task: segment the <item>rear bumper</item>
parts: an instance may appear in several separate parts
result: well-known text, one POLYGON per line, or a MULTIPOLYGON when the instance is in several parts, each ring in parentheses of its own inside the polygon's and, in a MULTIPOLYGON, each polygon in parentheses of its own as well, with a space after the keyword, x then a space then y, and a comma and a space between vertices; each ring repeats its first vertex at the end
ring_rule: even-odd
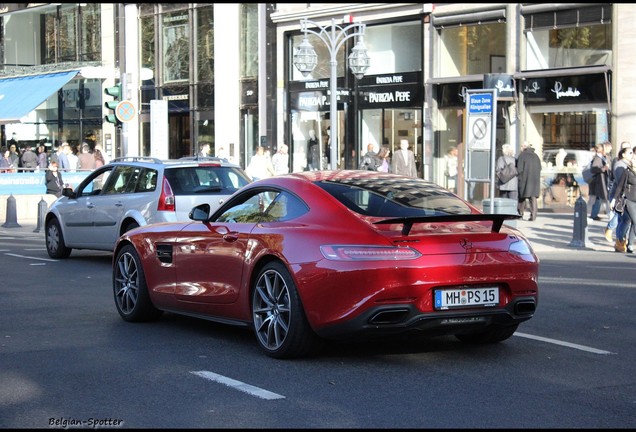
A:
POLYGON ((432 336, 457 334, 469 330, 484 328, 491 325, 513 325, 526 321, 533 317, 537 304, 537 298, 531 296, 517 298, 504 308, 488 309, 473 309, 451 310, 422 313, 412 304, 399 304, 378 306, 369 310, 352 320, 332 326, 322 328, 316 331, 319 336, 328 339, 337 339, 362 338, 400 334, 413 332, 432 336))

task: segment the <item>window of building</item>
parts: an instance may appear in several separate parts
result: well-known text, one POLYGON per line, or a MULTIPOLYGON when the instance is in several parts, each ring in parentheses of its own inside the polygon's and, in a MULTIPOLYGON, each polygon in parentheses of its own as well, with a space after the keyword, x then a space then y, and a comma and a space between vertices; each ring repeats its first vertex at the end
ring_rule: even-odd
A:
POLYGON ((599 65, 612 65, 611 5, 598 5, 593 7, 576 9, 544 11, 540 10, 535 13, 528 13, 523 16, 526 28, 526 70, 535 70, 553 68, 599 65))
POLYGON ((258 4, 254 3, 245 3, 241 5, 241 27, 240 56, 241 54, 240 62, 241 78, 256 78, 258 75, 258 11, 258 4))
POLYGON ((163 69, 163 83, 184 82, 189 80, 190 60, 190 33, 188 23, 188 10, 162 14, 162 25, 163 69))
POLYGON ((395 23, 366 27, 364 40, 370 59, 370 66, 365 75, 422 71, 422 53, 420 49, 413 49, 413 47, 422 47, 422 24, 418 21, 413 22, 395 23))
POLYGON ((502 61, 505 66, 506 42, 506 22, 501 23, 479 24, 470 24, 453 27, 446 27, 438 29, 440 37, 438 64, 439 70, 438 77, 449 77, 467 75, 493 73, 502 73, 501 67, 502 61))

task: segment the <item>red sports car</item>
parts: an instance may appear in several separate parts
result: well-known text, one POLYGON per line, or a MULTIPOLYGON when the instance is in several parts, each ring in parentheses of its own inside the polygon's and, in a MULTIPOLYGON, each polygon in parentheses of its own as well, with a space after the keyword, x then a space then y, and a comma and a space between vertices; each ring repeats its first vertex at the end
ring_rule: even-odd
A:
POLYGON ((270 357, 289 358, 313 354, 325 339, 348 339, 411 332, 433 335, 454 335, 462 341, 476 343, 500 342, 512 336, 520 323, 531 318, 537 306, 539 260, 522 234, 503 222, 518 215, 485 214, 442 187, 425 180, 375 172, 342 170, 294 173, 257 181, 242 188, 211 216, 205 203, 194 208, 189 215, 193 222, 152 224, 123 234, 116 245, 113 257, 113 284, 115 304, 124 321, 154 320, 164 311, 253 328, 259 345, 270 357))

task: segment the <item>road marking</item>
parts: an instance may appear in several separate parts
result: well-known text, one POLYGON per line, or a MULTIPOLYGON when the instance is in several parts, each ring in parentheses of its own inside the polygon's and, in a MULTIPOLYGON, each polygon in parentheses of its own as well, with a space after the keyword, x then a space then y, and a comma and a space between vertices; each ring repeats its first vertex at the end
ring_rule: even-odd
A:
POLYGON ((597 287, 601 285, 605 288, 606 287, 621 288, 633 288, 633 282, 609 281, 605 279, 601 281, 594 279, 570 278, 552 277, 546 277, 540 276, 540 282, 560 284, 570 284, 580 286, 586 286, 597 287))
POLYGON ((28 259, 45 261, 52 262, 57 262, 57 260, 53 259, 42 258, 34 257, 27 256, 10 253, 5 253, 5 255, 28 259))
POLYGON ((617 354, 607 351, 601 350, 594 348, 553 339, 537 336, 527 334, 518 332, 515 332, 514 335, 527 338, 554 344, 568 347, 597 354, 617 354))
POLYGON ((220 383, 238 390, 260 398, 270 400, 279 399, 283 399, 286 397, 239 381, 208 371, 191 371, 191 373, 212 381, 220 383))

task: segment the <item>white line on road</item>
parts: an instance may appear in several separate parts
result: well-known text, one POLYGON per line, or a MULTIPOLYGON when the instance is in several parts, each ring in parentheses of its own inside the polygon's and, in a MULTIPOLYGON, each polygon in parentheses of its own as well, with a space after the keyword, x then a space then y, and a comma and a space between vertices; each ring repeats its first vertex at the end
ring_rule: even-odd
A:
POLYGON ((208 371, 192 371, 191 373, 212 381, 220 383, 238 390, 260 398, 270 400, 279 399, 283 399, 286 397, 239 381, 208 371))
POLYGON ((543 337, 526 334, 525 333, 515 332, 513 335, 527 338, 536 340, 568 347, 597 354, 615 354, 615 353, 581 345, 571 343, 543 337))
POLYGON ((34 257, 27 256, 10 253, 5 253, 5 255, 28 259, 45 261, 52 262, 57 262, 57 260, 53 259, 42 258, 34 257))

